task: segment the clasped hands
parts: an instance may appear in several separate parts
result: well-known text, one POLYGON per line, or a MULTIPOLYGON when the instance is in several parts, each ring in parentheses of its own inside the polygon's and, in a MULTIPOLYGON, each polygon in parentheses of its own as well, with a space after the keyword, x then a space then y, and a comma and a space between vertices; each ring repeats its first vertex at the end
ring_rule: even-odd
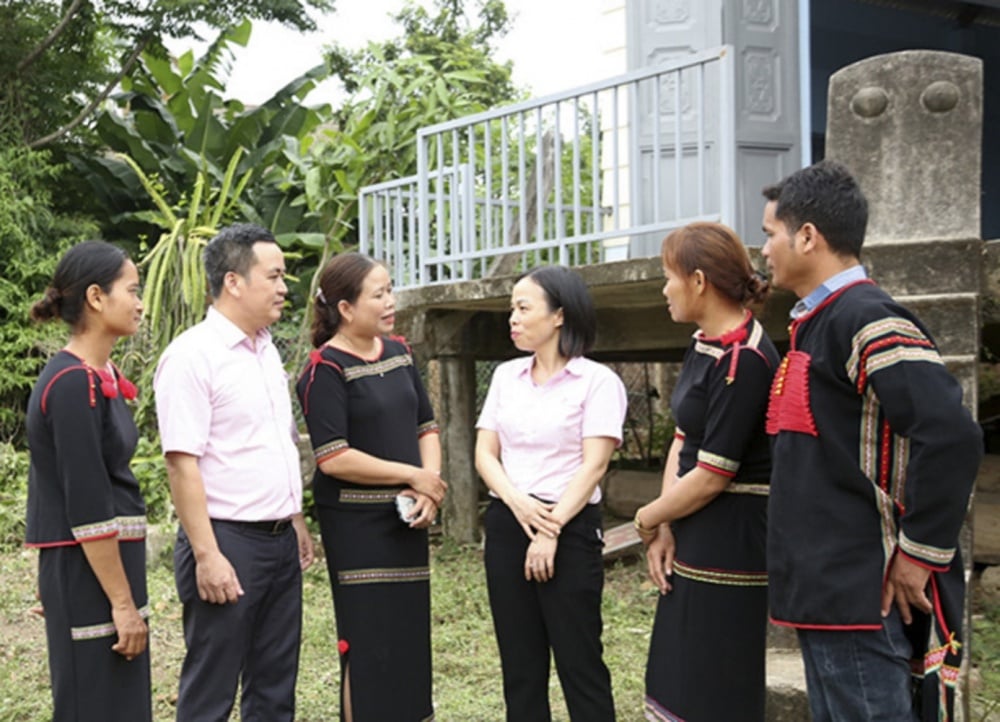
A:
POLYGON ((562 525, 552 513, 556 504, 544 502, 524 493, 518 492, 509 502, 509 507, 530 541, 525 557, 524 568, 525 579, 529 581, 546 582, 553 578, 555 571, 555 555, 562 525))

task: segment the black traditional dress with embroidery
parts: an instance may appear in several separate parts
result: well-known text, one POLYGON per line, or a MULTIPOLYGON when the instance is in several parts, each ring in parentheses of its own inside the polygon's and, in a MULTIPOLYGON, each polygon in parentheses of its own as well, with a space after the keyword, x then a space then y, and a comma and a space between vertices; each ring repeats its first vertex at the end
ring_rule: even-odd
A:
POLYGON ((151 719, 149 650, 130 661, 110 649, 117 638, 108 601, 79 543, 115 537, 135 604, 143 616, 148 616, 145 562, 145 508, 138 484, 129 467, 139 434, 123 397, 135 398, 135 387, 116 372, 92 369, 70 353, 62 350, 47 363, 30 396, 27 415, 27 429, 30 453, 26 546, 39 548, 39 590, 45 615, 54 710, 52 719, 62 722, 140 722, 151 719))
POLYGON ((718 339, 696 335, 687 352, 670 401, 682 446, 677 474, 681 477, 697 465, 732 479, 728 488, 702 509, 672 524, 677 546, 671 592, 659 598, 647 664, 645 709, 647 719, 701 722, 764 720, 765 652, 767 619, 766 516, 770 455, 764 424, 769 388, 780 357, 759 323, 748 314, 742 327, 718 339))
MULTIPOLYGON (((351 705, 355 722, 386 720, 409 722, 433 719, 431 695, 430 602, 427 532, 403 524, 396 511, 395 497, 405 486, 387 483, 383 486, 353 484, 316 470, 313 487, 333 593, 342 673, 349 668, 351 705)), ((297 385, 317 464, 348 449, 356 449, 384 460, 420 466, 419 436, 438 431, 431 406, 408 347, 401 340, 385 338, 378 358, 370 362, 328 345, 314 352, 297 385)))

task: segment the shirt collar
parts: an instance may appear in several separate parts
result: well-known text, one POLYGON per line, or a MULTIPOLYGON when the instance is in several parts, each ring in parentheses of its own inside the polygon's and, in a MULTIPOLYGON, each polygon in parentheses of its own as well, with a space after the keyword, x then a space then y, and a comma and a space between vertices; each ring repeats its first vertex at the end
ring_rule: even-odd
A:
POLYGON ((827 279, 809 294, 794 305, 790 313, 791 318, 796 319, 812 311, 832 294, 850 284, 867 278, 867 274, 862 264, 857 264, 834 275, 827 279))
MULTIPOLYGON (((552 378, 557 378, 565 374, 567 374, 579 377, 583 375, 584 371, 583 367, 585 363, 584 356, 570 358, 564 368, 552 378)), ((532 367, 535 356, 533 355, 519 359, 520 365, 517 371, 517 376, 522 377, 529 375, 532 367)))
MULTIPOLYGON (((214 328, 227 348, 234 348, 244 342, 251 346, 249 337, 234 323, 214 306, 210 306, 206 314, 206 322, 214 328)), ((272 338, 269 329, 262 329, 257 332, 255 340, 258 350, 272 338)))

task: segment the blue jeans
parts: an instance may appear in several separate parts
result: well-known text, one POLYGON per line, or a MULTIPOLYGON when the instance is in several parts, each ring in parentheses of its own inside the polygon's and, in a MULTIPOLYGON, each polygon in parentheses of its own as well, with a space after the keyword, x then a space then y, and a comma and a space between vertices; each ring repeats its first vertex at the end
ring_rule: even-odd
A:
POLYGON ((904 634, 902 621, 896 608, 884 621, 882 631, 851 631, 797 630, 804 661, 810 706, 814 722, 914 722, 917 718, 913 710, 910 663, 912 646, 904 634))

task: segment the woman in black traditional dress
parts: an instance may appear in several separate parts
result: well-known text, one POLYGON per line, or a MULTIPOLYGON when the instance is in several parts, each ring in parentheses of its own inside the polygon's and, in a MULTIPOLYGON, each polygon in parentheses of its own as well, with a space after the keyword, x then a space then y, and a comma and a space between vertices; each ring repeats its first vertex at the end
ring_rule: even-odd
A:
POLYGON ((33 320, 63 319, 71 329, 69 343, 46 364, 29 398, 27 425, 30 459, 26 545, 39 548, 39 591, 46 623, 54 720, 61 722, 141 722, 151 720, 145 557, 145 508, 138 484, 128 466, 139 437, 126 401, 136 398, 136 387, 124 378, 109 358, 117 338, 135 334, 142 315, 137 268, 123 251, 105 242, 87 242, 73 247, 63 256, 43 299, 32 307, 33 320))
POLYGON ((411 353, 403 340, 388 336, 395 322, 395 302, 388 270, 362 254, 348 252, 332 259, 322 272, 314 310, 313 341, 315 348, 297 386, 317 464, 313 489, 332 587, 341 661, 341 717, 349 722, 415 722, 434 719, 431 691, 430 602, 427 527, 433 522, 447 486, 440 477, 441 455, 437 423, 411 353))
POLYGON ((780 357, 758 321, 745 309, 747 304, 764 300, 768 284, 753 271, 745 248, 733 231, 718 223, 695 223, 670 233, 663 242, 662 257, 666 283, 663 291, 673 321, 695 323, 699 328, 688 350, 670 401, 677 430, 668 454, 661 495, 637 511, 634 524, 646 545, 649 574, 660 591, 646 673, 646 717, 650 720, 683 720, 693 722, 764 720, 767 601, 765 548, 767 492, 770 469, 769 445, 764 428, 768 393, 780 357))

